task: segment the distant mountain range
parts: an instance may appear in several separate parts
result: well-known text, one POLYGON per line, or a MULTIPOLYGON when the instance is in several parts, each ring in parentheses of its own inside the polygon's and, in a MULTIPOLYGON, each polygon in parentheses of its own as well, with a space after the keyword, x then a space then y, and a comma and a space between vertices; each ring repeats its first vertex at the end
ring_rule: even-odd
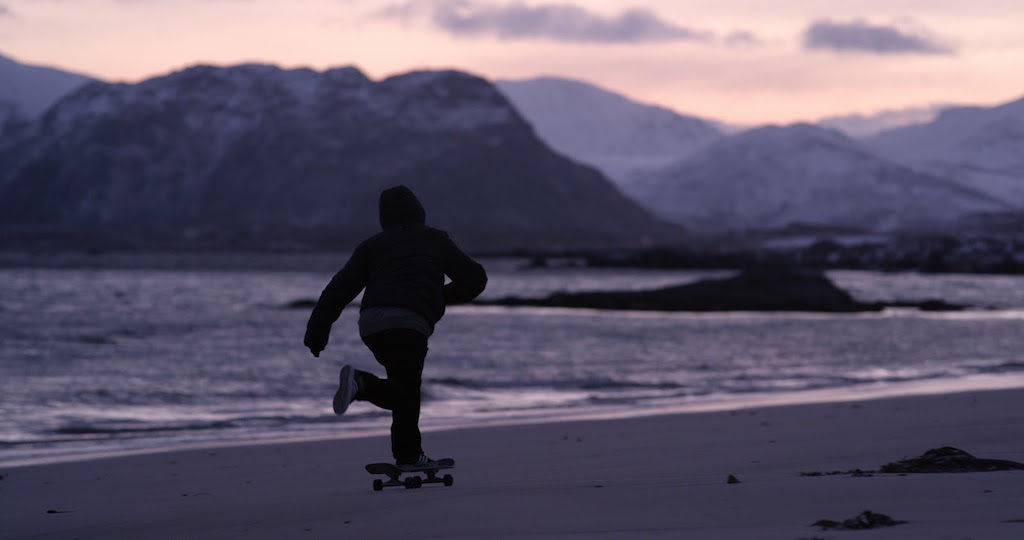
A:
POLYGON ((405 183, 421 197, 428 211, 428 223, 449 230, 456 239, 479 250, 630 245, 678 240, 682 229, 661 223, 613 187, 603 176, 550 150, 492 84, 475 76, 454 71, 414 72, 374 82, 353 67, 326 71, 286 70, 264 65, 245 65, 222 68, 199 66, 135 84, 88 83, 62 98, 40 118, 0 144, 0 224, 8 241, 68 238, 115 243, 230 246, 349 246, 377 229, 377 196, 382 188, 405 183))
MULTIPOLYGON (((678 243, 700 236, 771 234, 843 235, 964 232, 966 222, 979 234, 1000 234, 1024 219, 1024 99, 993 108, 952 108, 926 123, 900 127, 860 139, 817 125, 764 126, 737 132, 722 123, 644 104, 582 82, 555 78, 492 82, 458 71, 413 72, 374 82, 355 68, 284 70, 263 64, 226 67, 197 66, 135 84, 115 84, 71 78, 43 78, 50 85, 32 106, 0 93, 0 228, 6 243, 79 242, 216 246, 347 246, 376 229, 376 196, 383 187, 405 182, 423 198, 430 222, 479 249, 501 250, 678 243)), ((15 80, 32 80, 38 72, 5 59, 0 65, 15 80)), ((898 124, 922 111, 875 120, 898 124)))
POLYGON ((629 195, 669 220, 709 234, 725 232, 845 231, 852 233, 925 233, 944 230, 958 219, 979 214, 1010 212, 1014 207, 998 199, 946 179, 917 172, 905 166, 877 157, 861 144, 833 130, 805 124, 757 128, 721 140, 671 166, 637 173, 629 195))
MULTIPOLYGON (((1005 224, 1021 222, 1004 216, 1024 214, 1024 99, 993 108, 953 108, 940 113, 933 121, 889 130, 859 141, 834 130, 805 124, 760 127, 731 134, 712 121, 677 114, 658 107, 645 106, 584 83, 547 78, 498 84, 549 144, 573 158, 601 169, 626 193, 661 217, 708 235, 793 230, 846 231, 850 233, 946 233, 963 231, 963 223, 992 224, 976 233, 1001 233, 1005 224), (644 144, 636 146, 629 133, 644 132, 644 144)), ((915 117, 912 113, 898 120, 893 113, 876 121, 899 123, 915 117)), ((847 118, 823 120, 825 125, 855 121, 847 118)), ((924 109, 917 111, 925 120, 933 116, 924 109)))
MULTIPOLYGON (((761 126, 734 126, 712 119, 682 114, 663 107, 642 104, 627 97, 578 80, 553 77, 541 77, 521 80, 499 80, 495 83, 533 125, 542 139, 556 150, 597 167, 618 183, 626 182, 636 168, 649 169, 678 162, 717 139, 761 126)), ((946 107, 930 106, 878 112, 871 115, 848 115, 823 118, 815 123, 820 126, 835 129, 853 138, 865 138, 893 128, 930 122, 946 107)))

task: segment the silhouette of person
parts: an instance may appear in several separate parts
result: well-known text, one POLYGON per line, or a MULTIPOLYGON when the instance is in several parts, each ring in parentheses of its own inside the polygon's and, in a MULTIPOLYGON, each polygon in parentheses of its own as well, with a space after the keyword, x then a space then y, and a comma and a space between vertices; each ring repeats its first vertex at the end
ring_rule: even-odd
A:
POLYGON ((382 191, 379 200, 379 220, 383 231, 361 242, 341 270, 335 274, 323 291, 308 320, 304 343, 315 357, 327 346, 331 327, 345 307, 364 289, 358 325, 360 337, 386 371, 386 380, 347 365, 341 368, 339 387, 333 400, 335 414, 343 414, 353 400, 363 400, 392 412, 391 445, 396 465, 419 467, 437 465, 423 452, 419 427, 421 381, 429 338, 448 305, 472 301, 484 290, 488 279, 484 268, 461 250, 445 232, 425 225, 425 209, 411 190, 400 185, 382 191), (452 280, 445 285, 445 275, 452 280))

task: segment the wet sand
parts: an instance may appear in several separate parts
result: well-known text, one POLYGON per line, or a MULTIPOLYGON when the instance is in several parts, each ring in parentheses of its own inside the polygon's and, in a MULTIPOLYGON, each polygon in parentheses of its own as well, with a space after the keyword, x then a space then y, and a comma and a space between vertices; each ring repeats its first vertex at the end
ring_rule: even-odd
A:
POLYGON ((841 538, 1024 539, 1024 471, 895 475, 808 474, 868 470, 942 446, 958 447, 978 457, 1024 462, 1024 388, 949 394, 782 406, 617 419, 474 428, 424 433, 424 446, 433 457, 455 457, 454 486, 430 485, 417 489, 392 488, 375 493, 363 465, 388 456, 388 439, 378 437, 191 449, 52 464, 0 468, 0 538, 214 538, 223 539, 296 538, 627 538, 780 539, 841 538), (867 509, 907 523, 862 533, 821 529, 814 522, 853 518, 867 509))

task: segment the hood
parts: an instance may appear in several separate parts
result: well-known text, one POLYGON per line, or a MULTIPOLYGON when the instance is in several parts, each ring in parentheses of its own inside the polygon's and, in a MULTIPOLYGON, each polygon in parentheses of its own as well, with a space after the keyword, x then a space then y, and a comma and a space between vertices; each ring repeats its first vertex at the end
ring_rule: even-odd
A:
POLYGON ((379 201, 379 216, 381 227, 386 229, 414 223, 425 224, 425 211, 421 203, 411 190, 402 184, 385 190, 381 193, 379 201))

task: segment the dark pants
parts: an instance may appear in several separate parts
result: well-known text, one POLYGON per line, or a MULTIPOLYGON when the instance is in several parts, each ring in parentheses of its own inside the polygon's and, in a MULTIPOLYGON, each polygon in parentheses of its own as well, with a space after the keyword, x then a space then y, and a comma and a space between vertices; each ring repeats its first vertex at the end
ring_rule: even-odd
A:
POLYGON ((381 379, 367 372, 360 372, 360 377, 364 385, 358 399, 366 400, 383 409, 392 411, 391 443, 394 459, 415 459, 422 453, 421 436, 418 425, 420 410, 421 382, 424 362, 428 349, 426 336, 416 331, 407 329, 393 329, 372 334, 363 338, 364 343, 369 347, 378 362, 386 369, 387 379, 381 379))

